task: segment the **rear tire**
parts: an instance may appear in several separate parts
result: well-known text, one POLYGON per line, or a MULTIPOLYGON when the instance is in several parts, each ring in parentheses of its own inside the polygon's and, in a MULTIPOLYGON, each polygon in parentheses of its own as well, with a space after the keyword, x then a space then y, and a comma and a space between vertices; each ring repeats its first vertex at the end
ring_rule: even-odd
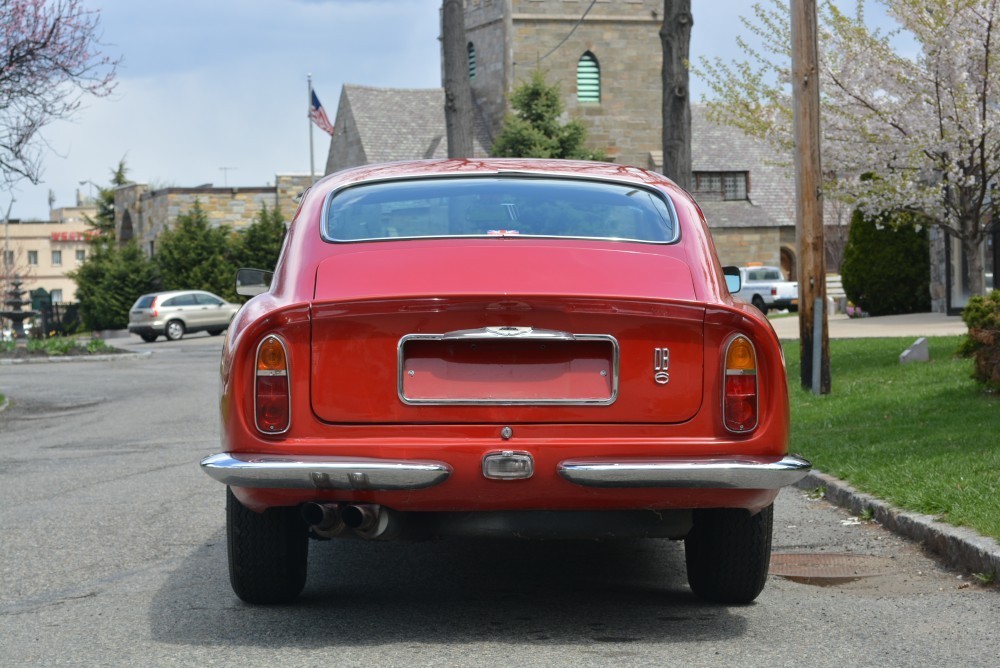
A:
POLYGON ((773 519, 773 503, 756 515, 740 509, 699 509, 694 511, 693 526, 685 540, 686 563, 689 585, 695 594, 708 601, 731 604, 744 604, 752 602, 762 591, 767 578, 771 551, 773 519))
POLYGON ((291 507, 276 507, 259 514, 243 506, 227 486, 227 538, 230 581, 233 590, 239 598, 248 603, 257 604, 287 603, 295 599, 304 588, 308 561, 308 537, 307 528, 296 509, 291 507))
POLYGON ((768 308, 762 297, 759 295, 754 295, 751 302, 753 306, 754 306, 764 314, 766 315, 768 311, 768 308))
POLYGON ((182 321, 176 320, 170 320, 165 327, 165 335, 168 340, 175 341, 182 339, 185 333, 185 327, 182 321))

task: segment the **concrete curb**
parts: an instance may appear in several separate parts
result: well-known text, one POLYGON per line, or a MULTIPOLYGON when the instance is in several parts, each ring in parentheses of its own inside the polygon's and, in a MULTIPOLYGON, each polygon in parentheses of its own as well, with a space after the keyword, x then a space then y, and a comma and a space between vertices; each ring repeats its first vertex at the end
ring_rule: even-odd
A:
POLYGON ((796 484, 798 488, 810 490, 824 487, 826 500, 859 515, 867 510, 873 512, 875 521, 892 532, 916 541, 949 565, 971 573, 1000 574, 1000 544, 994 539, 982 536, 972 530, 946 524, 938 521, 932 516, 902 511, 875 497, 858 491, 845 482, 821 472, 813 471, 796 484))
POLYGON ((59 356, 43 356, 19 358, 15 359, 10 358, 4 359, 0 359, 0 365, 27 364, 50 363, 64 363, 84 361, 121 361, 152 356, 152 351, 145 351, 143 352, 126 352, 113 354, 93 355, 59 356))

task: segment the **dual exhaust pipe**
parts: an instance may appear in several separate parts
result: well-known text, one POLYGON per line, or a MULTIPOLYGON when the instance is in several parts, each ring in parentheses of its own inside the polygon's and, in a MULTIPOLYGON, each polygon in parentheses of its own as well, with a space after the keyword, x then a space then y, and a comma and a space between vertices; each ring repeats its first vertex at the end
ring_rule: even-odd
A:
POLYGON ((301 506, 301 516, 314 533, 322 538, 331 538, 339 536, 349 531, 362 538, 367 539, 389 540, 398 537, 402 523, 399 513, 378 504, 348 504, 308 502, 301 506))

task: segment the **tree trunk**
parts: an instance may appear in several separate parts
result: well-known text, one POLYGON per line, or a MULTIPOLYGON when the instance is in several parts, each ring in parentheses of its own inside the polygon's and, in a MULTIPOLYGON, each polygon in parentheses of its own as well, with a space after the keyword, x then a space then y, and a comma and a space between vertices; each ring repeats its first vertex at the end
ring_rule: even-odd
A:
POLYGON ((690 39, 693 22, 691 10, 691 0, 664 0, 664 19, 660 33, 662 48, 662 83, 663 173, 684 189, 690 190, 692 177, 691 156, 691 121, 688 68, 690 39))
POLYGON ((449 158, 462 158, 473 157, 473 113, 467 43, 465 33, 463 0, 444 0, 442 8, 442 33, 444 68, 445 114, 447 131, 448 153, 449 158))
POLYGON ((969 296, 982 296, 986 294, 983 254, 984 239, 975 237, 971 238, 963 238, 961 243, 963 252, 966 259, 968 271, 968 280, 969 296))

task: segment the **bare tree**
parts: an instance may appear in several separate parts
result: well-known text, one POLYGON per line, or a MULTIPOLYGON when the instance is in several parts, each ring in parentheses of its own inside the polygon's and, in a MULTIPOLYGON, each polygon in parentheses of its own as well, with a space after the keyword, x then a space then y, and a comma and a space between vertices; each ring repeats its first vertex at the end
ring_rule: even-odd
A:
POLYGON ((660 33, 662 48, 662 85, 663 169, 665 174, 681 187, 690 190, 692 173, 691 146, 691 119, 688 69, 690 38, 693 22, 691 10, 691 0, 664 0, 664 19, 660 33))
POLYGON ((454 158, 473 157, 473 119, 472 96, 469 71, 468 49, 465 33, 463 0, 444 0, 442 7, 442 32, 444 65, 445 111, 448 147, 448 156, 454 158))
POLYGON ((83 98, 88 95, 103 97, 111 93, 114 87, 118 60, 101 54, 98 31, 99 11, 85 9, 79 0, 0 0, 0 177, 8 186, 24 178, 38 184, 41 176, 43 143, 40 133, 44 127, 57 120, 67 118, 78 109, 83 98))

